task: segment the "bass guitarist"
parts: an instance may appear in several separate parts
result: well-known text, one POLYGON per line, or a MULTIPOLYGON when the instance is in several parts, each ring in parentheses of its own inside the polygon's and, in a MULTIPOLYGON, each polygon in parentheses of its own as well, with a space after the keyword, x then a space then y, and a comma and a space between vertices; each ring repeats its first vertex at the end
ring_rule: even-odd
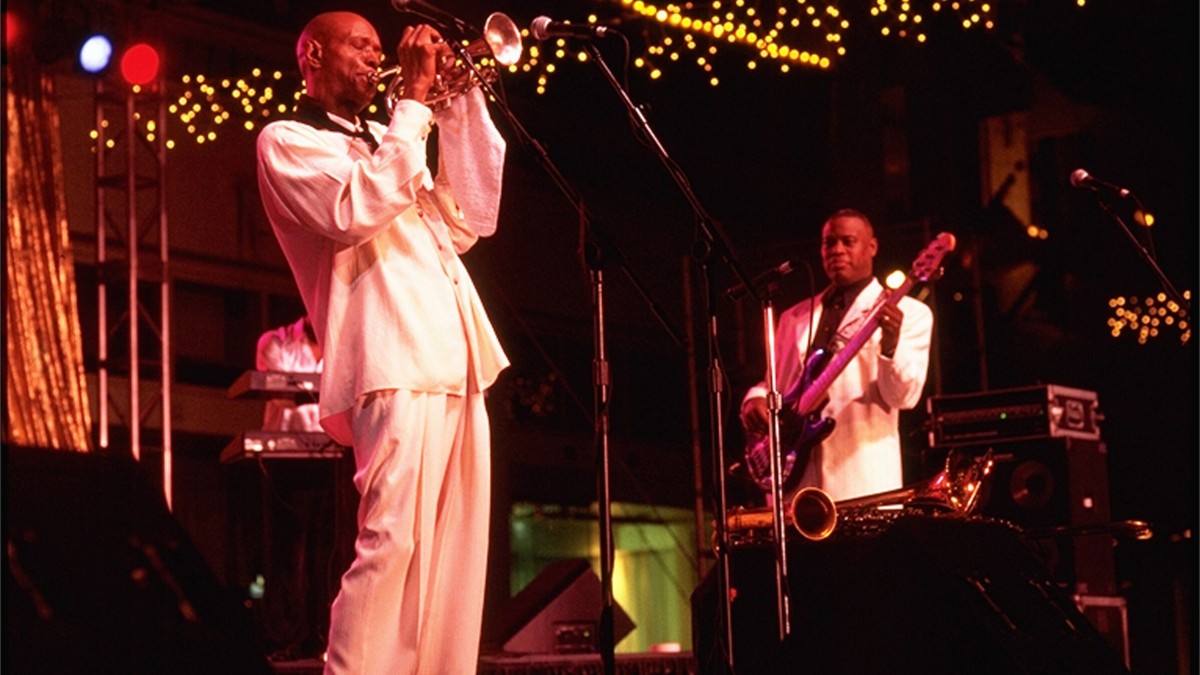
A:
MULTIPOLYGON (((913 408, 920 402, 926 380, 933 323, 932 311, 920 300, 888 291, 874 276, 874 259, 879 245, 868 217, 854 209, 840 209, 823 224, 820 259, 831 286, 821 293, 792 306, 780 314, 775 339, 778 390, 782 393, 780 446, 784 455, 784 493, 805 486, 819 487, 835 501, 896 489, 903 485, 898 411, 913 408), (797 411, 799 395, 814 382, 832 359, 842 359, 840 373, 827 383, 813 411, 797 411)), ((769 445, 765 440, 769 420, 766 380, 748 390, 739 413, 747 438, 746 464, 762 489, 770 494, 769 445)))

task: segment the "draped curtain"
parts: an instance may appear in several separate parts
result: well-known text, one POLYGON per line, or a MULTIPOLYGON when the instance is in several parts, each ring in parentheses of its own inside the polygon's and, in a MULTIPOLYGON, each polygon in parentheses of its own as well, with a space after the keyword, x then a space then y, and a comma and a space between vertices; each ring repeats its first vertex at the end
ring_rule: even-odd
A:
POLYGON ((91 449, 91 418, 83 361, 72 252, 69 237, 61 154, 59 118, 51 75, 44 74, 32 58, 15 53, 4 65, 6 220, 4 246, 5 393, 3 442, 24 446, 81 451, 91 449))

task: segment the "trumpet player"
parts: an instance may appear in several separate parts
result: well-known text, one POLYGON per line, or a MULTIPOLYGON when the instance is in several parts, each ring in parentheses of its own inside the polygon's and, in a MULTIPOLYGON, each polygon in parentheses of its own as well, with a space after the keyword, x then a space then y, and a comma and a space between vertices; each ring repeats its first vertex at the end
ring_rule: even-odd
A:
POLYGON ((459 254, 496 230, 505 148, 478 89, 464 91, 436 114, 425 102, 450 49, 433 26, 406 27, 395 51, 406 84, 387 125, 364 119, 362 113, 375 96, 383 51, 376 30, 365 18, 350 12, 330 12, 313 17, 299 36, 295 53, 307 90, 292 118, 271 123, 260 133, 257 148, 259 186, 264 207, 313 323, 324 357, 320 403, 320 424, 335 441, 353 447, 360 504, 354 561, 345 572, 331 610, 325 673, 475 673, 480 639, 489 517, 490 435, 483 393, 509 363, 459 254), (437 173, 427 163, 427 140, 433 123, 439 127, 437 173))

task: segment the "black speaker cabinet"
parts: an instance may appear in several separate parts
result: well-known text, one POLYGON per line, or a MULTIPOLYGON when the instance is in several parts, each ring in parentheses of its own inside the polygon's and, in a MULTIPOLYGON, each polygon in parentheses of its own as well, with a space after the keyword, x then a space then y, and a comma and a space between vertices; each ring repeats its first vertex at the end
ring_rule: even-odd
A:
POLYGON ((1064 437, 1027 440, 990 446, 995 460, 994 469, 980 496, 979 510, 984 514, 1003 519, 1026 528, 1054 526, 1109 523, 1110 516, 1107 465, 1107 447, 1102 441, 1064 437))
POLYGON ((1080 526, 1103 526, 1111 523, 1107 467, 1107 446, 1100 440, 1065 437, 1046 438, 990 445, 996 464, 980 492, 978 513, 1015 524, 1026 531, 1039 556, 1060 583, 1081 594, 1112 594, 1115 590, 1115 574, 1112 536, 1103 533, 1077 534, 1095 529, 1080 526))
POLYGON ((270 666, 254 641, 251 621, 217 580, 166 507, 164 498, 132 459, 52 450, 5 447, 5 521, 7 556, 4 585, 6 633, 5 660, 11 672, 32 673, 270 673, 270 666))
MULTIPOLYGON (((997 674, 1025 673, 1082 674, 1127 673, 1123 663, 1033 555, 1015 528, 992 520, 962 520, 912 516, 899 519, 883 533, 873 537, 835 536, 820 542, 792 542, 788 545, 790 632, 781 642, 778 638, 773 547, 765 546, 737 548, 730 552, 733 665, 737 673, 800 673, 846 674, 899 672, 997 674)), ((693 639, 701 673, 726 673, 720 642, 718 589, 711 573, 693 595, 693 639)))

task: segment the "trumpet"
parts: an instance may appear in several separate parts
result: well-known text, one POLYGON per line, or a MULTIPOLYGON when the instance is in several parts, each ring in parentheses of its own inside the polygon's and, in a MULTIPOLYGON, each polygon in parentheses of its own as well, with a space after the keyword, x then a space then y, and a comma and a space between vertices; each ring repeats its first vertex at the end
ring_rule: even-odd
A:
MULTIPOLYGON (((507 15, 497 12, 487 17, 481 37, 463 47, 458 57, 444 69, 440 70, 426 97, 425 104, 434 110, 441 110, 448 106, 453 98, 470 91, 477 84, 476 77, 491 85, 498 77, 497 65, 484 64, 476 67, 473 62, 475 58, 490 56, 498 65, 511 66, 520 60, 523 50, 519 29, 507 15)), ((404 93, 404 80, 401 67, 397 65, 377 72, 374 79, 377 84, 391 78, 385 89, 385 101, 389 114, 393 113, 397 103, 404 93)))

